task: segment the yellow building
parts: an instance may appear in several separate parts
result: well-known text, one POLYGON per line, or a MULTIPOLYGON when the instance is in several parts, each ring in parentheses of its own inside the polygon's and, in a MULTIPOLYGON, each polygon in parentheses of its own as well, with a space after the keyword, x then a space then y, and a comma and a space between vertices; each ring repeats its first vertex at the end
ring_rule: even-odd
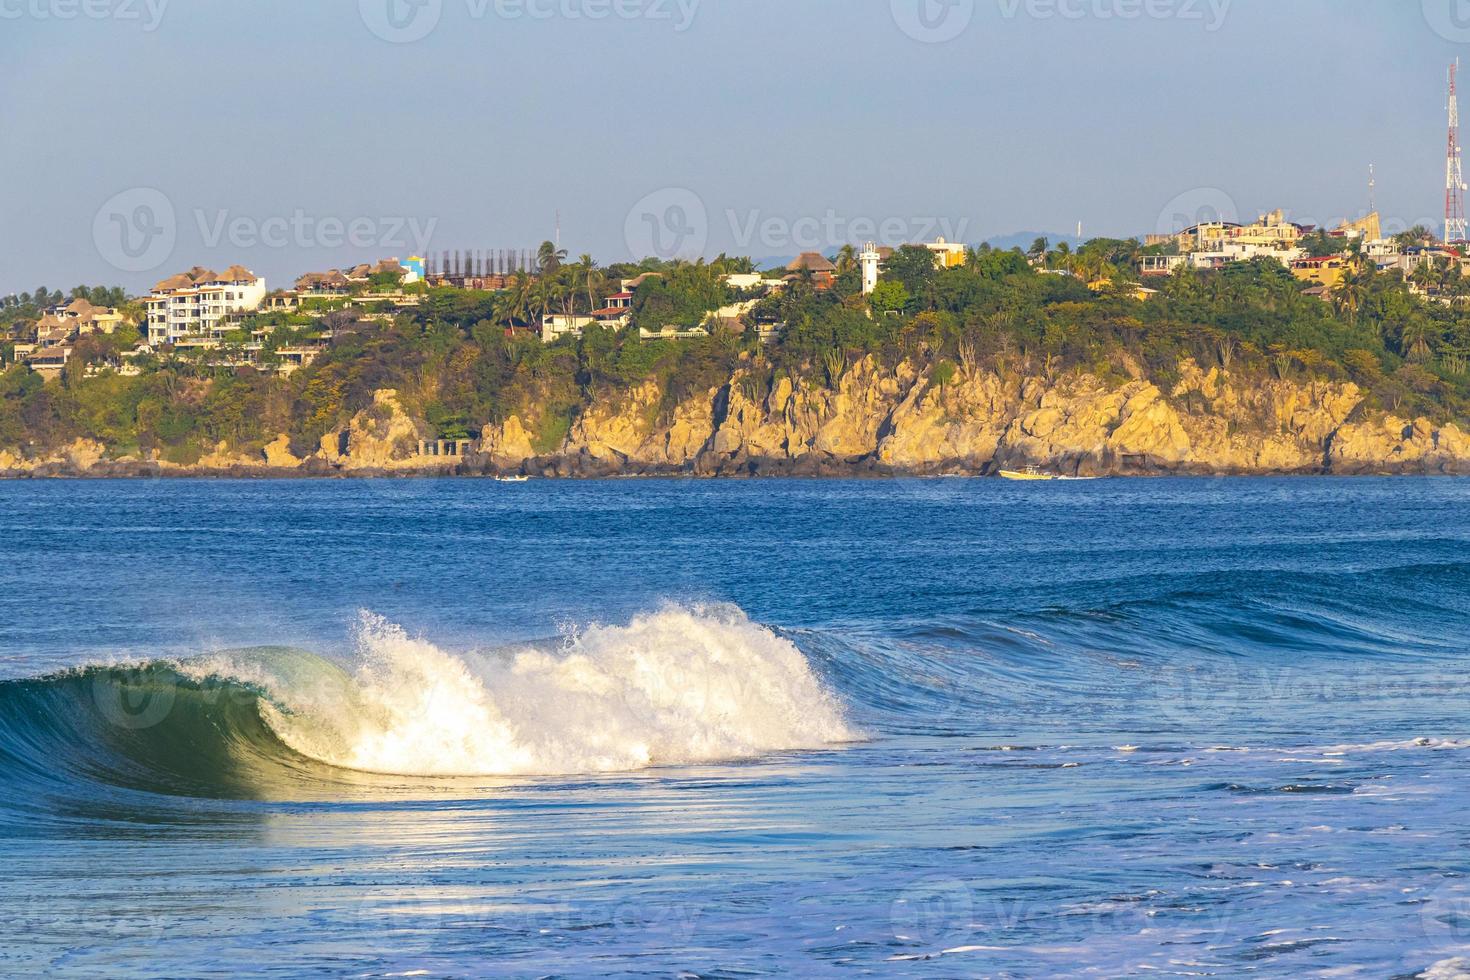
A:
POLYGON ((1341 235, 1351 238, 1361 238, 1367 241, 1378 241, 1382 239, 1381 221, 1379 213, 1375 211, 1356 221, 1345 222, 1334 230, 1333 235, 1341 235))
MULTIPOLYGON (((1138 301, 1144 301, 1158 294, 1158 290, 1137 284, 1128 284, 1128 294, 1138 301)), ((1102 293, 1114 288, 1113 279, 1104 277, 1088 282, 1088 288, 1095 293, 1102 293)))
POLYGON ((1221 251, 1229 244, 1265 249, 1287 250, 1296 246, 1303 236, 1301 227, 1285 219, 1284 210, 1278 209, 1267 214, 1260 215, 1254 223, 1245 225, 1222 221, 1203 223, 1181 233, 1176 238, 1181 251, 1221 251))
POLYGON ((934 253, 936 265, 942 269, 956 268, 965 265, 967 250, 966 246, 962 244, 949 243, 941 236, 934 243, 923 243, 923 247, 934 253))
POLYGON ((1230 239, 1241 244, 1268 246, 1273 245, 1282 248, 1294 247, 1302 236, 1301 227, 1286 220, 1282 209, 1278 209, 1268 214, 1260 216, 1255 223, 1235 229, 1230 239))
POLYGON ((1318 258, 1305 258, 1294 260, 1290 266, 1292 274, 1298 280, 1329 288, 1335 287, 1349 270, 1349 260, 1340 254, 1318 258))

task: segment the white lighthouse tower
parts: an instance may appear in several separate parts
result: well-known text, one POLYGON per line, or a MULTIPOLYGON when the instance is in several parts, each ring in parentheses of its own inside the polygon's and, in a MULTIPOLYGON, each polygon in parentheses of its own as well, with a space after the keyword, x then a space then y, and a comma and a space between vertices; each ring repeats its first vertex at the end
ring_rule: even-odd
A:
POLYGON ((870 295, 874 290, 878 281, 881 258, 875 242, 868 242, 859 257, 862 274, 862 291, 864 295, 870 295))

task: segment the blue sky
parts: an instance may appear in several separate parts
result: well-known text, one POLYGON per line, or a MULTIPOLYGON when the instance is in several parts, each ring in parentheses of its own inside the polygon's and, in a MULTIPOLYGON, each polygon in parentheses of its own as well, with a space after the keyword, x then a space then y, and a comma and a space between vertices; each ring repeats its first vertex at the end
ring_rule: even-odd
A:
POLYGON ((1445 66, 1470 50, 1470 25, 1453 0, 779 0, 0 0, 0 61, 7 65, 6 98, 0 101, 0 292, 99 282, 141 287, 191 265, 246 264, 281 286, 301 272, 419 250, 531 247, 552 235, 559 210, 564 248, 612 262, 646 250, 787 256, 810 246, 829 253, 845 241, 941 234, 970 242, 1030 229, 1140 236, 1198 209, 1234 208, 1241 216, 1279 206, 1305 222, 1356 216, 1368 205, 1367 166, 1376 165, 1378 205, 1391 225, 1442 215, 1445 66))

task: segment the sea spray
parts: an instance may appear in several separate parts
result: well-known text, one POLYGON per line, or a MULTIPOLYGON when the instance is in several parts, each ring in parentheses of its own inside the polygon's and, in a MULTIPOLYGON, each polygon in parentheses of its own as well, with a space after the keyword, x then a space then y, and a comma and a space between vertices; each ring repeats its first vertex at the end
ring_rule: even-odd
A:
POLYGON ((357 631, 358 664, 349 681, 275 691, 261 712, 283 742, 299 753, 342 768, 393 775, 476 776, 589 773, 749 758, 774 751, 818 748, 861 738, 795 645, 749 619, 736 607, 668 607, 621 626, 594 626, 566 637, 558 648, 527 646, 500 651, 454 655, 380 618, 365 614, 357 631))

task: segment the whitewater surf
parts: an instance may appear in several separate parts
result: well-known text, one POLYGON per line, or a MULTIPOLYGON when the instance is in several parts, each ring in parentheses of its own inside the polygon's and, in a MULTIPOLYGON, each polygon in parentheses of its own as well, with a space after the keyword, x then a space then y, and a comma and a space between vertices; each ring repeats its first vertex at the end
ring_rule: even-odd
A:
POLYGON ((38 679, 0 683, 0 765, 42 780, 81 777, 112 785, 156 792, 230 796, 270 782, 342 779, 343 772, 406 777, 483 777, 591 774, 755 758, 771 752, 827 748, 860 739, 842 704, 795 645, 731 607, 667 607, 620 626, 587 626, 549 642, 482 651, 450 652, 374 615, 362 614, 351 657, 339 660, 297 649, 259 648, 214 653, 187 660, 89 666, 38 679))

